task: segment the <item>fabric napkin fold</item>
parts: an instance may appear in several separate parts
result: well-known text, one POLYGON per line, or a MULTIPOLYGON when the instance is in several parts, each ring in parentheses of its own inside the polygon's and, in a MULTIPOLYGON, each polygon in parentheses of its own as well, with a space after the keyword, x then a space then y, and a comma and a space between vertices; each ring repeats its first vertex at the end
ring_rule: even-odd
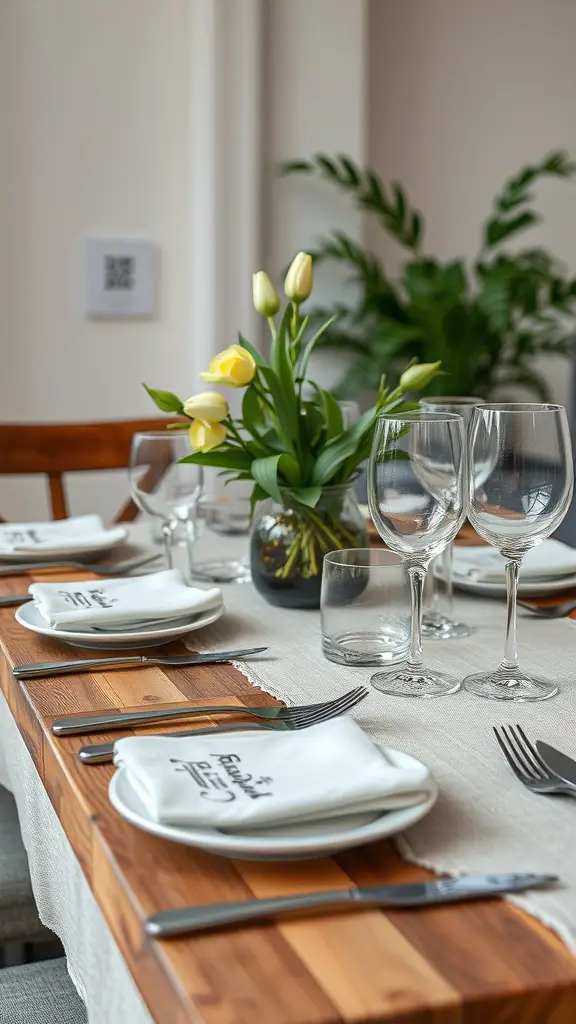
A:
POLYGON ((28 589, 41 615, 50 626, 55 629, 86 628, 109 628, 144 625, 149 622, 193 615, 220 606, 223 594, 218 587, 205 590, 188 586, 179 570, 167 570, 135 578, 117 578, 91 581, 59 583, 34 583, 28 589))
POLYGON ((92 543, 96 548, 107 542, 112 544, 124 538, 126 531, 121 527, 106 529, 100 516, 90 514, 56 521, 0 524, 0 553, 33 552, 41 553, 54 549, 59 551, 64 550, 73 553, 75 549, 87 549, 92 543))
MULTIPOLYGON (((547 539, 527 552, 523 559, 520 577, 521 581, 553 579, 576 573, 576 550, 561 542, 553 539, 547 539)), ((479 547, 455 547, 454 552, 454 571, 456 575, 483 582, 505 582, 505 560, 495 548, 481 546, 479 547)))
POLYGON ((425 800, 432 782, 425 766, 407 768, 388 759, 353 719, 334 719, 300 731, 275 733, 239 732, 189 737, 161 736, 136 736, 119 739, 114 746, 114 762, 127 773, 128 779, 154 821, 165 824, 216 828, 231 831, 318 820, 369 811, 382 811, 414 805, 425 800))

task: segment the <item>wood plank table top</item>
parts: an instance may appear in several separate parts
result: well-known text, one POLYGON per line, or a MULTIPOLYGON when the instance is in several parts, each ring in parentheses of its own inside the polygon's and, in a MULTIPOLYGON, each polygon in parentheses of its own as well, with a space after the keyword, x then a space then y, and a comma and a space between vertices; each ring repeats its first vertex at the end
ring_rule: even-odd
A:
MULTIPOLYGON (((286 864, 263 864, 226 860, 145 835, 119 816, 108 802, 107 787, 114 769, 109 765, 83 767, 75 754, 84 743, 113 739, 112 733, 56 739, 49 730, 54 717, 146 705, 233 702, 275 704, 231 666, 121 670, 17 682, 11 672, 12 665, 74 657, 70 649, 23 630, 15 621, 11 609, 0 610, 1 661, 0 685, 52 803, 98 903, 156 1024, 393 1024, 572 1024, 576 1019, 576 960, 552 932, 513 906, 498 900, 420 910, 385 912, 373 909, 325 913, 158 942, 145 936, 142 920, 152 912, 185 905, 426 878, 428 871, 402 862, 390 842, 379 842, 335 858, 286 864)), ((16 576, 0 581, 0 594, 24 592, 31 578, 16 576)), ((59 570, 42 579, 71 579, 70 571, 59 570)))

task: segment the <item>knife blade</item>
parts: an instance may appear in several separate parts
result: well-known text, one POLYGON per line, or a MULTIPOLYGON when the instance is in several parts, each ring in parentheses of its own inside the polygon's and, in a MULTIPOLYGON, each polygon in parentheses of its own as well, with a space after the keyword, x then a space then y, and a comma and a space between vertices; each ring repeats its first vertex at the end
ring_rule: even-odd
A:
POLYGON ((218 663, 242 659, 266 651, 266 647, 243 649, 197 655, 163 656, 152 656, 128 655, 54 662, 27 664, 12 667, 13 675, 18 679, 26 679, 76 673, 102 668, 123 668, 160 665, 180 667, 218 663))
POLYGON ((557 876, 529 874, 502 874, 486 876, 440 879, 435 881, 301 894, 293 896, 184 907, 160 912, 147 917, 144 925, 146 933, 155 938, 162 938, 266 918, 287 912, 342 905, 354 905, 358 907, 376 906, 387 908, 414 908, 491 897, 506 893, 520 892, 530 888, 543 887, 558 881, 557 876))
POLYGON ((576 761, 550 745, 542 741, 536 741, 536 747, 546 766, 563 781, 576 788, 576 761))
POLYGON ((7 607, 22 604, 30 601, 30 593, 24 594, 14 594, 0 597, 0 607, 7 607))

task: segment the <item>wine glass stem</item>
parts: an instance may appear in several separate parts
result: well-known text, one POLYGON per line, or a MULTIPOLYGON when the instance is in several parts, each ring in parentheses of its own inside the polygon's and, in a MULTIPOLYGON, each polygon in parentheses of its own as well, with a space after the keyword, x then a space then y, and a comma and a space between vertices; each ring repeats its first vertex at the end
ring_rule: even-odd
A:
POLYGON ((195 520, 190 514, 185 521, 186 541, 190 575, 194 576, 194 547, 197 539, 197 535, 195 525, 195 520))
POLYGON ((408 665, 411 669, 421 670, 422 666, 422 617, 423 589, 426 576, 426 570, 420 566, 412 566, 408 568, 411 597, 411 635, 408 665))
POLYGON ((507 669, 518 669, 518 660, 516 640, 516 606, 519 575, 522 557, 508 557, 506 564, 507 596, 507 609, 505 651, 501 667, 507 669))
POLYGON ((452 579, 453 567, 453 543, 449 543, 440 556, 440 563, 441 585, 440 594, 442 599, 443 613, 450 620, 453 615, 453 583, 452 579))
POLYGON ((168 520, 164 520, 162 523, 162 530, 164 543, 165 555, 168 569, 173 569, 172 548, 172 523, 168 520))

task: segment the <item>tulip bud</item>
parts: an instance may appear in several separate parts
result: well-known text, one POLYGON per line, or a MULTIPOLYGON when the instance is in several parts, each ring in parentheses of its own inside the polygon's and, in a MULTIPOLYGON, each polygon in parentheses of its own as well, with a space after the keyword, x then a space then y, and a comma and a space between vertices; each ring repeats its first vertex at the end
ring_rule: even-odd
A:
POLYGON ((407 368, 402 375, 399 384, 400 388, 404 391, 412 391, 421 390, 429 384, 439 372, 441 361, 430 364, 415 364, 407 368))
POLYGON ((204 453, 216 448, 223 443, 227 435, 226 427, 221 423, 205 423, 198 420, 194 420, 189 429, 189 435, 191 446, 195 451, 204 453))
POLYGON ((311 293, 313 285, 313 274, 312 259, 310 255, 301 251, 293 260, 287 273, 285 281, 285 293, 289 300, 295 303, 300 303, 306 300, 311 293))
POLYGON ((228 403, 224 397, 218 393, 214 392, 204 392, 193 396, 187 399, 183 404, 183 408, 184 414, 192 419, 200 420, 206 423, 215 422, 219 422, 225 419, 229 413, 229 408, 228 403))
POLYGON ((265 317, 269 318, 275 316, 278 312, 280 308, 280 299, 273 285, 265 271, 259 271, 253 275, 253 303, 256 311, 265 317))
POLYGON ((206 382, 235 387, 245 386, 251 382, 255 374, 256 364, 251 354, 240 345, 234 344, 218 354, 211 360, 207 371, 200 373, 200 377, 206 382))

